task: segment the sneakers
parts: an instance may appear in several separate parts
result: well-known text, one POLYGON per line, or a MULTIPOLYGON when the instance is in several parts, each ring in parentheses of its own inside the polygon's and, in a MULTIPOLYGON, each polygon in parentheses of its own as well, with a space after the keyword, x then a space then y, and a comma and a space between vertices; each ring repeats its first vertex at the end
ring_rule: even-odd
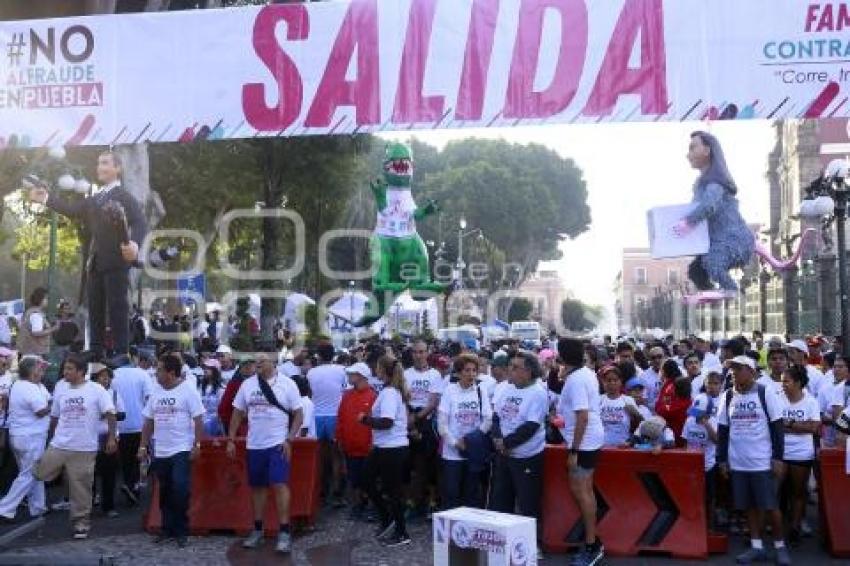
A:
POLYGON ((176 543, 179 549, 184 549, 188 547, 188 541, 187 537, 183 536, 176 538, 176 543))
POLYGON ((737 564, 749 564, 757 562, 765 562, 769 560, 767 552, 763 549, 758 549, 751 547, 748 550, 738 555, 735 560, 737 564))
POLYGON ((807 519, 803 518, 801 522, 800 531, 803 537, 811 537, 813 534, 813 530, 807 519))
POLYGON ((133 506, 137 505, 139 501, 138 494, 126 484, 122 484, 121 489, 122 492, 129 504, 133 506))
POLYGON ((89 532, 89 527, 80 525, 74 527, 73 532, 73 539, 78 540, 84 540, 88 538, 89 532))
POLYGON ((391 521, 386 524, 379 527, 375 533, 375 539, 381 540, 389 536, 394 530, 396 525, 395 521, 391 521))
POLYGON ((115 510, 113 509, 106 512, 106 516, 109 518, 115 518, 119 517, 119 513, 115 510))
POLYGON ((253 530, 247 538, 243 541, 242 546, 243 548, 250 549, 256 548, 262 544, 264 536, 263 532, 260 530, 253 530))
POLYGON ((289 533, 284 532, 280 532, 278 535, 275 550, 280 553, 291 553, 291 537, 289 533))
POLYGON ((602 544, 597 541, 597 543, 589 547, 585 545, 573 558, 570 563, 571 566, 594 566, 600 563, 604 556, 604 548, 602 544))
POLYGON ((777 566, 789 566, 792 564, 790 554, 787 547, 783 546, 783 547, 775 549, 775 554, 774 561, 777 566))
POLYGON ((154 537, 153 542, 153 543, 158 545, 167 542, 171 537, 168 535, 164 533, 159 533, 154 537))
POLYGON ((398 547, 407 545, 411 543, 411 539, 406 533, 400 534, 396 533, 382 541, 384 547, 391 548, 398 547))

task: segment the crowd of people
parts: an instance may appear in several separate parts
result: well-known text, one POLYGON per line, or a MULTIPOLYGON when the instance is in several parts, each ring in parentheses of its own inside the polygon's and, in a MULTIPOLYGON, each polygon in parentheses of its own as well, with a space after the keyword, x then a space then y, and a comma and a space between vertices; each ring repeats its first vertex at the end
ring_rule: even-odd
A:
POLYGON ((16 476, 4 486, 0 517, 11 521, 25 499, 31 517, 48 512, 44 483, 65 476, 67 504, 74 538, 87 537, 94 502, 105 516, 116 516, 115 491, 121 492, 128 505, 139 504, 146 468, 158 479, 163 524, 159 542, 174 539, 180 547, 187 544, 192 459, 198 456, 204 438, 222 437, 232 458, 237 457, 236 444, 246 437, 247 482, 251 487, 255 524, 243 547, 255 548, 263 544, 266 498, 271 487, 280 518, 276 549, 286 554, 292 547, 288 512, 292 441, 299 437, 316 438, 321 448, 323 501, 330 507, 347 507, 352 519, 375 522, 376 537, 389 548, 411 543, 407 524, 441 510, 465 505, 540 518, 545 445, 566 444, 568 485, 584 522, 584 544, 571 560, 575 565, 598 564, 605 552, 596 532, 597 505, 592 481, 602 448, 616 447, 660 453, 673 446, 701 451, 704 459, 706 509, 709 528, 749 536, 749 548, 736 558, 739 564, 773 559, 778 564, 791 564, 790 550, 812 532, 805 513, 820 446, 842 446, 850 429, 850 360, 826 340, 764 341, 758 332, 751 342, 742 336, 714 344, 700 338, 655 340, 550 338, 537 348, 506 341, 475 352, 460 344, 418 340, 407 343, 371 339, 342 351, 325 342, 296 351, 273 344, 254 354, 236 354, 225 344, 196 353, 170 348, 131 348, 131 355, 114 357, 108 365, 91 363, 78 353, 67 353, 60 380, 48 388, 42 381, 46 364, 40 356, 0 348, 0 393, 5 434, 16 476))

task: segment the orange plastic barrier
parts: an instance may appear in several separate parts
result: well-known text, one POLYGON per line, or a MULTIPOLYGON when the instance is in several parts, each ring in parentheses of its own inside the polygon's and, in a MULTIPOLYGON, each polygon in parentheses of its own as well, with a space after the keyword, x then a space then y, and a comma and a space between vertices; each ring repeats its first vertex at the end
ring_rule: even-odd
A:
POLYGON ((825 524, 823 530, 826 535, 829 550, 831 554, 837 557, 850 557, 850 497, 850 475, 847 475, 845 467, 846 451, 837 449, 822 449, 819 456, 820 472, 818 481, 819 499, 821 510, 821 516, 825 524))
MULTIPOLYGON (((633 556, 642 553, 665 554, 681 558, 706 558, 709 550, 705 502, 705 479, 702 453, 684 450, 666 450, 660 455, 629 449, 603 449, 594 476, 598 510, 597 534, 611 555, 633 556)), ((579 512, 569 489, 567 467, 567 449, 563 446, 547 446, 545 452, 542 512, 543 546, 547 552, 564 552, 584 541, 584 529, 579 512)))
MULTIPOLYGON (((224 440, 203 440, 199 458, 193 462, 189 516, 190 532, 195 535, 203 535, 215 531, 228 531, 246 535, 253 527, 253 519, 250 488, 247 481, 245 439, 239 439, 236 444, 236 456, 232 459, 226 456, 226 444, 224 440)), ((309 524, 315 523, 320 504, 319 451, 318 442, 313 439, 298 439, 293 442, 292 461, 290 476, 290 521, 303 521, 309 524)), ((158 499, 159 491, 155 477, 152 473, 148 480, 152 491, 151 504, 144 517, 144 528, 149 532, 157 532, 161 527, 161 518, 158 499)), ((279 523, 274 495, 270 492, 266 504, 264 523, 266 534, 271 535, 277 532, 279 523)))

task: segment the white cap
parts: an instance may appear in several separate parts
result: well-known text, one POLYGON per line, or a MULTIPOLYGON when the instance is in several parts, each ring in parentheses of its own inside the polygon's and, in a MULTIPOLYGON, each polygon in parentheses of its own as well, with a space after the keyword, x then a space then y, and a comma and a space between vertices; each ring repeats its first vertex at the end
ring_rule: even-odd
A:
POLYGON ((217 348, 216 353, 223 354, 232 354, 232 350, 229 346, 225 345, 221 345, 217 348))
POLYGON ((756 365, 754 360, 748 356, 744 355, 740 355, 735 357, 730 360, 730 364, 737 365, 746 366, 753 370, 756 370, 756 365))
POLYGON ((366 378, 371 377, 371 371, 368 365, 362 362, 358 362, 350 366, 345 369, 346 373, 351 374, 359 374, 366 378))
POLYGON ((801 351, 805 354, 809 354, 809 349, 807 345, 804 341, 800 339, 796 339, 789 343, 787 347, 801 351))

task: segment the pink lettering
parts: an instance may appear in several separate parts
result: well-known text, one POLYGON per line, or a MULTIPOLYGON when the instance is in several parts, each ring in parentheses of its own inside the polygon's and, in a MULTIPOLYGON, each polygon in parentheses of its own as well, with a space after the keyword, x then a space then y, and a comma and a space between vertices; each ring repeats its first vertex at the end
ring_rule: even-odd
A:
POLYGON ((822 12, 816 31, 818 32, 825 31, 834 31, 834 25, 832 4, 824 6, 826 7, 822 12))
POLYGON ((557 114, 567 107, 575 96, 583 70, 588 43, 588 15, 584 0, 522 0, 519 24, 508 81, 507 95, 503 115, 507 118, 544 118, 557 114), (547 9, 557 10, 561 21, 561 44, 554 76, 550 85, 541 92, 534 92, 534 80, 537 72, 542 35, 544 14, 547 9))
POLYGON ((667 112, 668 104, 666 76, 666 60, 663 23, 663 0, 627 0, 614 31, 593 89, 583 113, 590 116, 603 116, 611 113, 620 96, 624 94, 638 94, 641 98, 641 111, 643 115, 650 114, 660 115, 667 112), (641 40, 640 47, 641 58, 640 67, 635 69, 629 67, 629 60, 639 32, 641 40))
POLYGON ((434 122, 443 115, 444 96, 423 96, 424 77, 431 37, 436 5, 436 0, 414 0, 411 6, 410 13, 401 62, 399 79, 392 119, 394 123, 434 122))
POLYGON ((816 4, 809 5, 807 10, 805 30, 807 32, 812 32, 812 25, 818 20, 817 13, 820 8, 820 5, 816 4))
POLYGON ((485 90, 487 83, 497 20, 499 11, 499 0, 474 0, 464 59, 464 63, 458 95, 455 117, 459 120, 478 120, 482 117, 485 90))
POLYGON ((301 111, 303 84, 297 67, 293 61, 279 45, 275 37, 275 30, 279 22, 285 21, 287 25, 286 40, 305 40, 309 34, 309 19, 308 12, 304 6, 299 4, 288 5, 267 5, 261 9, 255 21, 253 33, 253 44, 256 53, 275 78, 278 92, 278 104, 270 107, 266 101, 266 86, 260 82, 243 85, 242 98, 243 111, 247 122, 256 129, 262 131, 282 130, 291 125, 297 118, 301 111))
POLYGON ((305 127, 328 127, 335 111, 339 106, 354 106, 356 110, 356 125, 376 124, 380 122, 380 92, 377 7, 376 0, 355 0, 351 2, 332 49, 329 60, 312 105, 305 120, 305 127), (352 81, 346 80, 346 74, 356 48, 357 54, 357 78, 352 81))

